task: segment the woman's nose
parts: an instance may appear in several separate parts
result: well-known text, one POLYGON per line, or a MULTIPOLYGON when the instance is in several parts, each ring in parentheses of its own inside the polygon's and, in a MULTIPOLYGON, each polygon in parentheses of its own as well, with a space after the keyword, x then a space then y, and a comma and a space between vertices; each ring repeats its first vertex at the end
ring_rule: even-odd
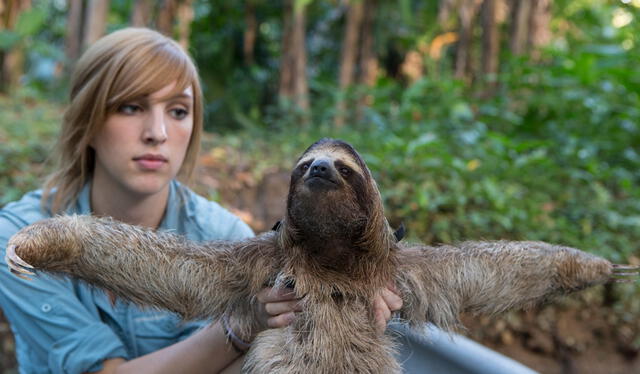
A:
POLYGON ((151 111, 149 116, 146 120, 142 136, 142 139, 145 144, 155 145, 164 143, 167 139, 167 130, 166 126, 164 113, 157 111, 151 111))

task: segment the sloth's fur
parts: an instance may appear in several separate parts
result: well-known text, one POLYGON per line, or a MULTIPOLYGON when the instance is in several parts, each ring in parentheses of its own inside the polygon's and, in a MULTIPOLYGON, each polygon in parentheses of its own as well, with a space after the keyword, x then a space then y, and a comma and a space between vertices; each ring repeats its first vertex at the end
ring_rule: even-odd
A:
POLYGON ((39 269, 71 274, 137 303, 169 309, 189 319, 229 317, 241 336, 247 336, 256 329, 256 294, 267 285, 284 286, 294 283, 296 295, 302 298, 303 310, 289 327, 264 331, 257 336, 242 368, 246 373, 298 373, 302 374, 396 373, 401 370, 394 357, 394 344, 391 336, 376 332, 372 304, 376 294, 391 281, 395 283, 404 301, 399 318, 415 328, 429 322, 447 330, 458 327, 460 312, 492 314, 536 304, 556 294, 569 292, 607 281, 612 273, 612 265, 604 259, 570 248, 538 242, 471 242, 435 247, 397 243, 385 218, 381 198, 375 182, 361 157, 349 144, 338 140, 322 139, 308 148, 293 168, 285 218, 278 229, 244 241, 195 243, 178 236, 123 224, 110 219, 81 216, 59 217, 42 221, 20 231, 10 241, 19 256, 39 269))

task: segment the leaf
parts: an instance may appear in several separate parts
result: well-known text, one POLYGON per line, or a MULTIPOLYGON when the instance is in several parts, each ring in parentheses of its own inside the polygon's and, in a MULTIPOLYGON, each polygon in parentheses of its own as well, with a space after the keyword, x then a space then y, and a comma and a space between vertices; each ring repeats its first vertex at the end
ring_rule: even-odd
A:
POLYGON ((19 35, 12 31, 6 30, 2 30, 4 31, 0 31, 0 50, 8 50, 15 46, 20 40, 21 39, 19 35))
POLYGON ((306 6, 310 4, 312 0, 295 0, 294 3, 294 12, 297 12, 295 13, 302 11, 306 6))
POLYGON ((407 153, 412 155, 415 151, 420 149, 437 140, 438 138, 436 134, 432 132, 427 132, 418 137, 417 139, 410 141, 407 147, 407 153))
POLYGON ((459 120, 469 120, 473 119, 473 112, 470 106, 465 102, 459 101, 452 106, 451 113, 451 118, 459 120))
POLYGON ((481 164, 481 162, 477 159, 472 159, 474 160, 470 160, 467 164, 467 170, 472 171, 476 170, 481 164))
POLYGON ((32 36, 39 32, 43 26, 45 22, 47 15, 44 9, 38 8, 33 8, 20 14, 16 23, 15 32, 22 37, 32 36))

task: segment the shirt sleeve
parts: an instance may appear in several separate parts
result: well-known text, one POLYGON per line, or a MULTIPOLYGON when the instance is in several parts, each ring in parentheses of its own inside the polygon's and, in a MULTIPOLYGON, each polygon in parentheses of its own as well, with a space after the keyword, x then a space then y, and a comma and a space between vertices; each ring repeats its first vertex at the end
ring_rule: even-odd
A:
MULTIPOLYGON (((127 358, 127 353, 125 347, 113 330, 101 322, 96 312, 89 311, 78 297, 75 291, 77 285, 70 278, 39 273, 29 281, 17 277, 9 272, 3 253, 0 257, 0 304, 15 333, 29 351, 29 356, 36 358, 39 364, 48 365, 52 373, 76 373, 99 370, 105 359, 119 357, 127 358)), ((0 211, 0 248, 5 252, 8 240, 21 226, 19 217, 0 211)), ((20 362, 24 366, 30 363, 20 362)))
POLYGON ((182 341, 188 338, 195 333, 201 329, 208 328, 212 321, 199 320, 201 321, 196 321, 182 322, 180 328, 180 332, 178 337, 178 341, 182 341))
POLYGON ((190 194, 190 202, 187 206, 185 217, 189 218, 181 221, 182 229, 177 231, 192 240, 198 241, 219 240, 228 240, 235 241, 242 240, 255 236, 250 227, 237 216, 232 213, 215 202, 209 201, 202 197, 192 192, 190 194))
POLYGON ((238 218, 234 216, 235 222, 230 225, 230 229, 227 235, 226 240, 241 240, 249 238, 254 236, 254 232, 252 230, 245 222, 238 218))

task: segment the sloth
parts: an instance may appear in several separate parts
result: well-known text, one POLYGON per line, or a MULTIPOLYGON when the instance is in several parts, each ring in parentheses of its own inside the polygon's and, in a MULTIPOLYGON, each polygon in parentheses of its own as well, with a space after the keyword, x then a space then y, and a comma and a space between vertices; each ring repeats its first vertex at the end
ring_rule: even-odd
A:
POLYGON ((222 319, 232 323, 239 337, 248 337, 256 329, 257 293, 266 286, 292 287, 302 304, 302 310, 292 324, 283 328, 265 330, 256 336, 245 360, 242 372, 290 374, 400 373, 401 369, 394 357, 394 342, 390 333, 381 333, 375 328, 372 301, 379 290, 393 282, 404 300, 398 319, 417 329, 429 323, 450 331, 461 326, 459 317, 462 312, 491 315, 515 308, 526 308, 545 301, 554 296, 609 282, 632 282, 638 279, 639 267, 612 264, 607 260, 572 248, 539 242, 472 241, 451 245, 430 246, 400 242, 385 217, 381 197, 375 181, 362 158, 350 144, 339 140, 322 139, 309 147, 297 161, 292 172, 285 216, 276 229, 246 240, 233 242, 217 241, 197 243, 176 235, 124 224, 111 219, 88 216, 61 216, 44 220, 22 229, 10 239, 6 255, 11 271, 22 277, 33 275, 35 269, 77 277, 138 304, 168 309, 187 319, 222 319))

